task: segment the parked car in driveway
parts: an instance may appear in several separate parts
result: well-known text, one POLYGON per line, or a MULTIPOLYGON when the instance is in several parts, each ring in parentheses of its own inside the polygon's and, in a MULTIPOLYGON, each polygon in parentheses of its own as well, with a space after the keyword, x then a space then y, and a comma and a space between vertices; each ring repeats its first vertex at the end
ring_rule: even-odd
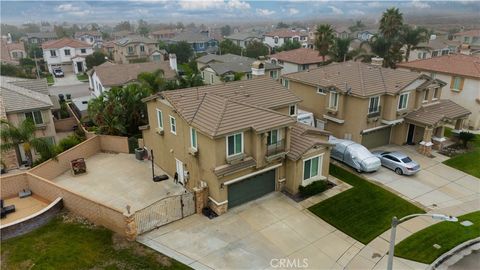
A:
POLYGON ((412 175, 416 173, 420 170, 420 165, 409 157, 403 153, 395 151, 396 152, 382 151, 374 151, 373 154, 378 157, 381 161, 382 166, 386 167, 394 171, 401 176, 403 174, 408 175, 412 175))
POLYGON ((63 68, 58 67, 57 68, 53 68, 52 71, 53 71, 53 75, 56 77, 64 77, 64 73, 62 69, 63 68))
POLYGON ((381 165, 380 159, 374 155, 366 148, 362 145, 350 140, 339 139, 332 136, 329 140, 329 142, 335 144, 335 146, 331 151, 331 157, 342 162, 343 162, 357 170, 359 172, 373 172, 379 169, 381 165))

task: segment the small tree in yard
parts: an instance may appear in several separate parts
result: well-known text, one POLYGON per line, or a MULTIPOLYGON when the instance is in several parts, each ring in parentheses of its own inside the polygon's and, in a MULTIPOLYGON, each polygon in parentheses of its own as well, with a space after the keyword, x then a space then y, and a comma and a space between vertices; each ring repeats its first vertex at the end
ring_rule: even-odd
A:
POLYGON ((108 60, 106 60, 107 56, 107 55, 102 52, 98 51, 97 51, 92 54, 87 56, 85 60, 88 68, 92 68, 95 66, 101 65, 102 64, 108 60))
POLYGON ((475 138, 475 134, 468 132, 460 132, 458 136, 458 138, 462 144, 464 148, 467 148, 469 142, 474 140, 475 138))
POLYGON ((220 53, 223 54, 228 54, 228 53, 232 54, 241 55, 242 48, 234 43, 231 40, 227 39, 226 39, 219 43, 220 53))
POLYGON ((172 53, 176 54, 178 64, 183 64, 189 62, 191 58, 192 58, 194 53, 192 48, 190 44, 184 41, 182 41, 175 44, 172 44, 168 45, 167 49, 168 53, 172 53))
POLYGON ((265 46, 262 42, 254 41, 247 45, 246 50, 246 56, 249 57, 253 58, 257 58, 260 56, 264 56, 268 54, 269 52, 268 47, 265 46))

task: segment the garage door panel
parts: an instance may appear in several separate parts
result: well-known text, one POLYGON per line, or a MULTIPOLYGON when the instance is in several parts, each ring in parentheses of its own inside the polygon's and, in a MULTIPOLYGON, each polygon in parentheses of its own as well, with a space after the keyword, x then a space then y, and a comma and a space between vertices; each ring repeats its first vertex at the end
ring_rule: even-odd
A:
POLYGON ((275 191, 275 169, 270 171, 266 172, 238 182, 228 185, 228 207, 231 208, 247 202, 258 198, 271 192, 275 191))
POLYGON ((391 127, 386 127, 369 132, 362 135, 362 145, 363 145, 368 148, 373 148, 388 144, 389 144, 390 141, 391 127))

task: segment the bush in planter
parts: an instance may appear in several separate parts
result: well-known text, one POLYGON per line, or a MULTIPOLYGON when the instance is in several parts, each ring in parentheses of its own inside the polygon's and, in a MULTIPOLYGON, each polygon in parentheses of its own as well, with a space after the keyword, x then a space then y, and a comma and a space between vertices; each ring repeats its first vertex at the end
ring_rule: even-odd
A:
POLYGON ((475 139, 475 134, 468 132, 461 132, 458 134, 458 138, 462 143, 465 149, 466 148, 467 148, 467 143, 475 139))
POLYGON ((79 138, 75 135, 70 135, 60 140, 57 146, 57 152, 60 153, 71 148, 75 146, 81 142, 81 139, 79 138))
POLYGON ((306 186, 299 186, 299 192, 302 197, 309 197, 322 192, 328 189, 329 187, 328 183, 327 181, 319 180, 321 181, 316 181, 306 186))

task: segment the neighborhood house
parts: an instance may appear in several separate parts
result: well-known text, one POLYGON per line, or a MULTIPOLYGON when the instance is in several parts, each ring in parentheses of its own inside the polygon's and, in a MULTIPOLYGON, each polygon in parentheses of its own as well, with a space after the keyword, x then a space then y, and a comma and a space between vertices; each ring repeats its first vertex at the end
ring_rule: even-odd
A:
MULTIPOLYGON (((282 74, 286 74, 310 69, 318 67, 323 64, 323 57, 319 56, 318 51, 312 49, 306 48, 293 49, 295 50, 283 51, 275 54, 269 55, 269 62, 273 64, 277 64, 282 67, 282 74)), ((329 58, 327 55, 325 59, 326 62, 329 58)))
POLYGON ((130 35, 114 41, 113 58, 116 63, 123 64, 143 62, 152 61, 160 61, 165 55, 167 53, 158 49, 158 45, 156 41, 148 38, 136 35, 130 35))
POLYGON ((42 44, 43 53, 43 57, 47 64, 49 73, 52 73, 54 67, 61 67, 64 72, 67 73, 73 72, 75 74, 81 73, 86 71, 87 69, 85 57, 93 53, 92 45, 78 40, 67 38, 61 38, 63 39, 48 41, 42 44))
POLYGON ((305 31, 298 31, 287 29, 280 29, 264 34, 264 43, 272 49, 274 48, 281 47, 284 43, 289 42, 297 41, 297 42, 301 43, 302 47, 307 47, 308 43, 308 33, 305 31))

